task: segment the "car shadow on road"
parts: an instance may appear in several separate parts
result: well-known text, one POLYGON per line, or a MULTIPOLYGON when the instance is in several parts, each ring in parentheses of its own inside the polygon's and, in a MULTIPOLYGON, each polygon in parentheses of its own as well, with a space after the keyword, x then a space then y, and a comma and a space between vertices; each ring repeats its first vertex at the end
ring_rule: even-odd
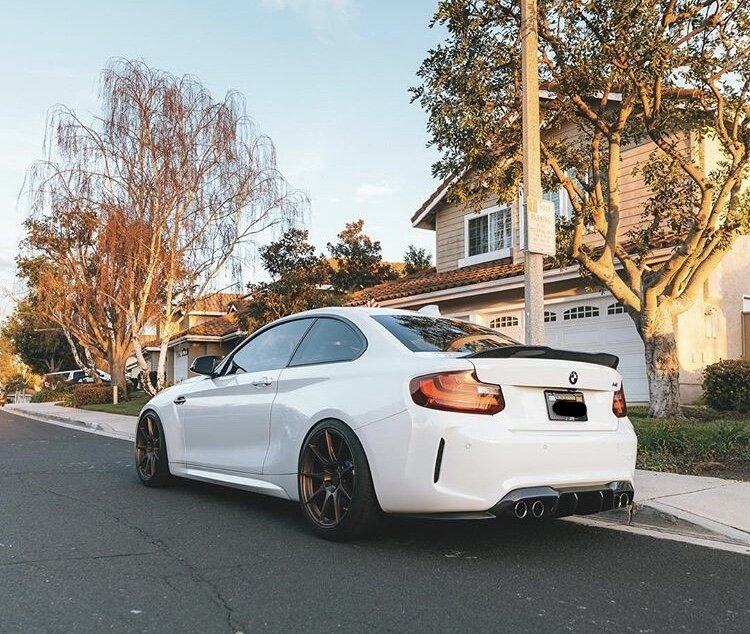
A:
MULTIPOLYGON (((494 551, 505 555, 517 548, 526 552, 533 551, 542 559, 545 553, 559 552, 561 548, 583 554, 590 539, 595 535, 600 543, 602 538, 614 545, 623 543, 626 536, 615 531, 579 525, 559 520, 519 520, 512 518, 469 520, 439 520, 384 516, 370 536, 352 543, 382 552, 401 551, 406 547, 415 550, 438 551, 448 558, 472 559, 479 556, 478 551, 484 559, 494 551)), ((177 495, 201 502, 199 506, 212 505, 217 513, 226 512, 239 530, 255 530, 260 522, 263 527, 295 540, 299 539, 321 541, 310 532, 303 518, 297 503, 228 487, 191 480, 179 480, 170 490, 177 495)))

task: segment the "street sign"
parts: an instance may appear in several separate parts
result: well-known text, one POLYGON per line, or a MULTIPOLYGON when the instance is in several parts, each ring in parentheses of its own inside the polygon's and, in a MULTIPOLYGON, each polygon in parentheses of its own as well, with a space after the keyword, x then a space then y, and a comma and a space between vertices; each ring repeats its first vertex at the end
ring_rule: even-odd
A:
POLYGON ((535 210, 529 206, 524 208, 525 234, 522 249, 527 252, 545 255, 556 255, 555 209, 553 201, 539 200, 535 210))

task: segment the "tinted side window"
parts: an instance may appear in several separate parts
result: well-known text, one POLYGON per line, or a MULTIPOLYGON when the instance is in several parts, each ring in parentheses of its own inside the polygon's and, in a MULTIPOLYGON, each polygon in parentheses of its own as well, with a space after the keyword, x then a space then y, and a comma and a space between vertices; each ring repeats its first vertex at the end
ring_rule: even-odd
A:
POLYGON ((344 322, 334 319, 319 318, 305 337, 294 356, 290 365, 294 366, 352 360, 361 354, 365 347, 363 340, 354 329, 344 322))
POLYGON ((280 324, 265 331, 253 338, 236 353, 233 358, 227 373, 244 372, 253 372, 277 369, 285 367, 299 342, 311 323, 312 319, 301 319, 280 324))

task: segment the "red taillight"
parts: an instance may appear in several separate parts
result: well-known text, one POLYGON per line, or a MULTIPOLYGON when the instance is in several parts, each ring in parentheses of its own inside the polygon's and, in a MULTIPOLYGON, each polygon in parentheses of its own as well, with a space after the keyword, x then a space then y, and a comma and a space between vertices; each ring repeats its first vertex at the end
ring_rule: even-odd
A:
POLYGON ((616 391, 614 393, 613 397, 612 410, 615 416, 619 418, 627 416, 627 406, 624 391, 624 386, 621 382, 620 388, 616 391))
POLYGON ((506 405, 499 385, 481 383, 473 371, 458 371, 432 374, 415 378, 410 382, 410 389, 414 403, 427 408, 458 412, 492 415, 502 411, 506 405))

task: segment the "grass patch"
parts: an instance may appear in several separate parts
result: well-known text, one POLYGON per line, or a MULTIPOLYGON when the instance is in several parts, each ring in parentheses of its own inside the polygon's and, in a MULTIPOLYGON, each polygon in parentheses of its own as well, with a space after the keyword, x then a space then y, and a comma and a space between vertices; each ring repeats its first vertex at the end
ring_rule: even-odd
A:
POLYGON ((731 412, 719 412, 701 407, 687 407, 683 409, 685 419, 652 419, 647 417, 647 408, 633 407, 628 414, 636 430, 639 445, 637 466, 642 469, 683 473, 714 475, 750 479, 750 415, 731 412))
POLYGON ((81 406, 81 409, 126 415, 137 416, 142 408, 150 397, 143 392, 134 392, 129 395, 129 400, 121 402, 115 405, 110 403, 104 404, 94 404, 81 406))

